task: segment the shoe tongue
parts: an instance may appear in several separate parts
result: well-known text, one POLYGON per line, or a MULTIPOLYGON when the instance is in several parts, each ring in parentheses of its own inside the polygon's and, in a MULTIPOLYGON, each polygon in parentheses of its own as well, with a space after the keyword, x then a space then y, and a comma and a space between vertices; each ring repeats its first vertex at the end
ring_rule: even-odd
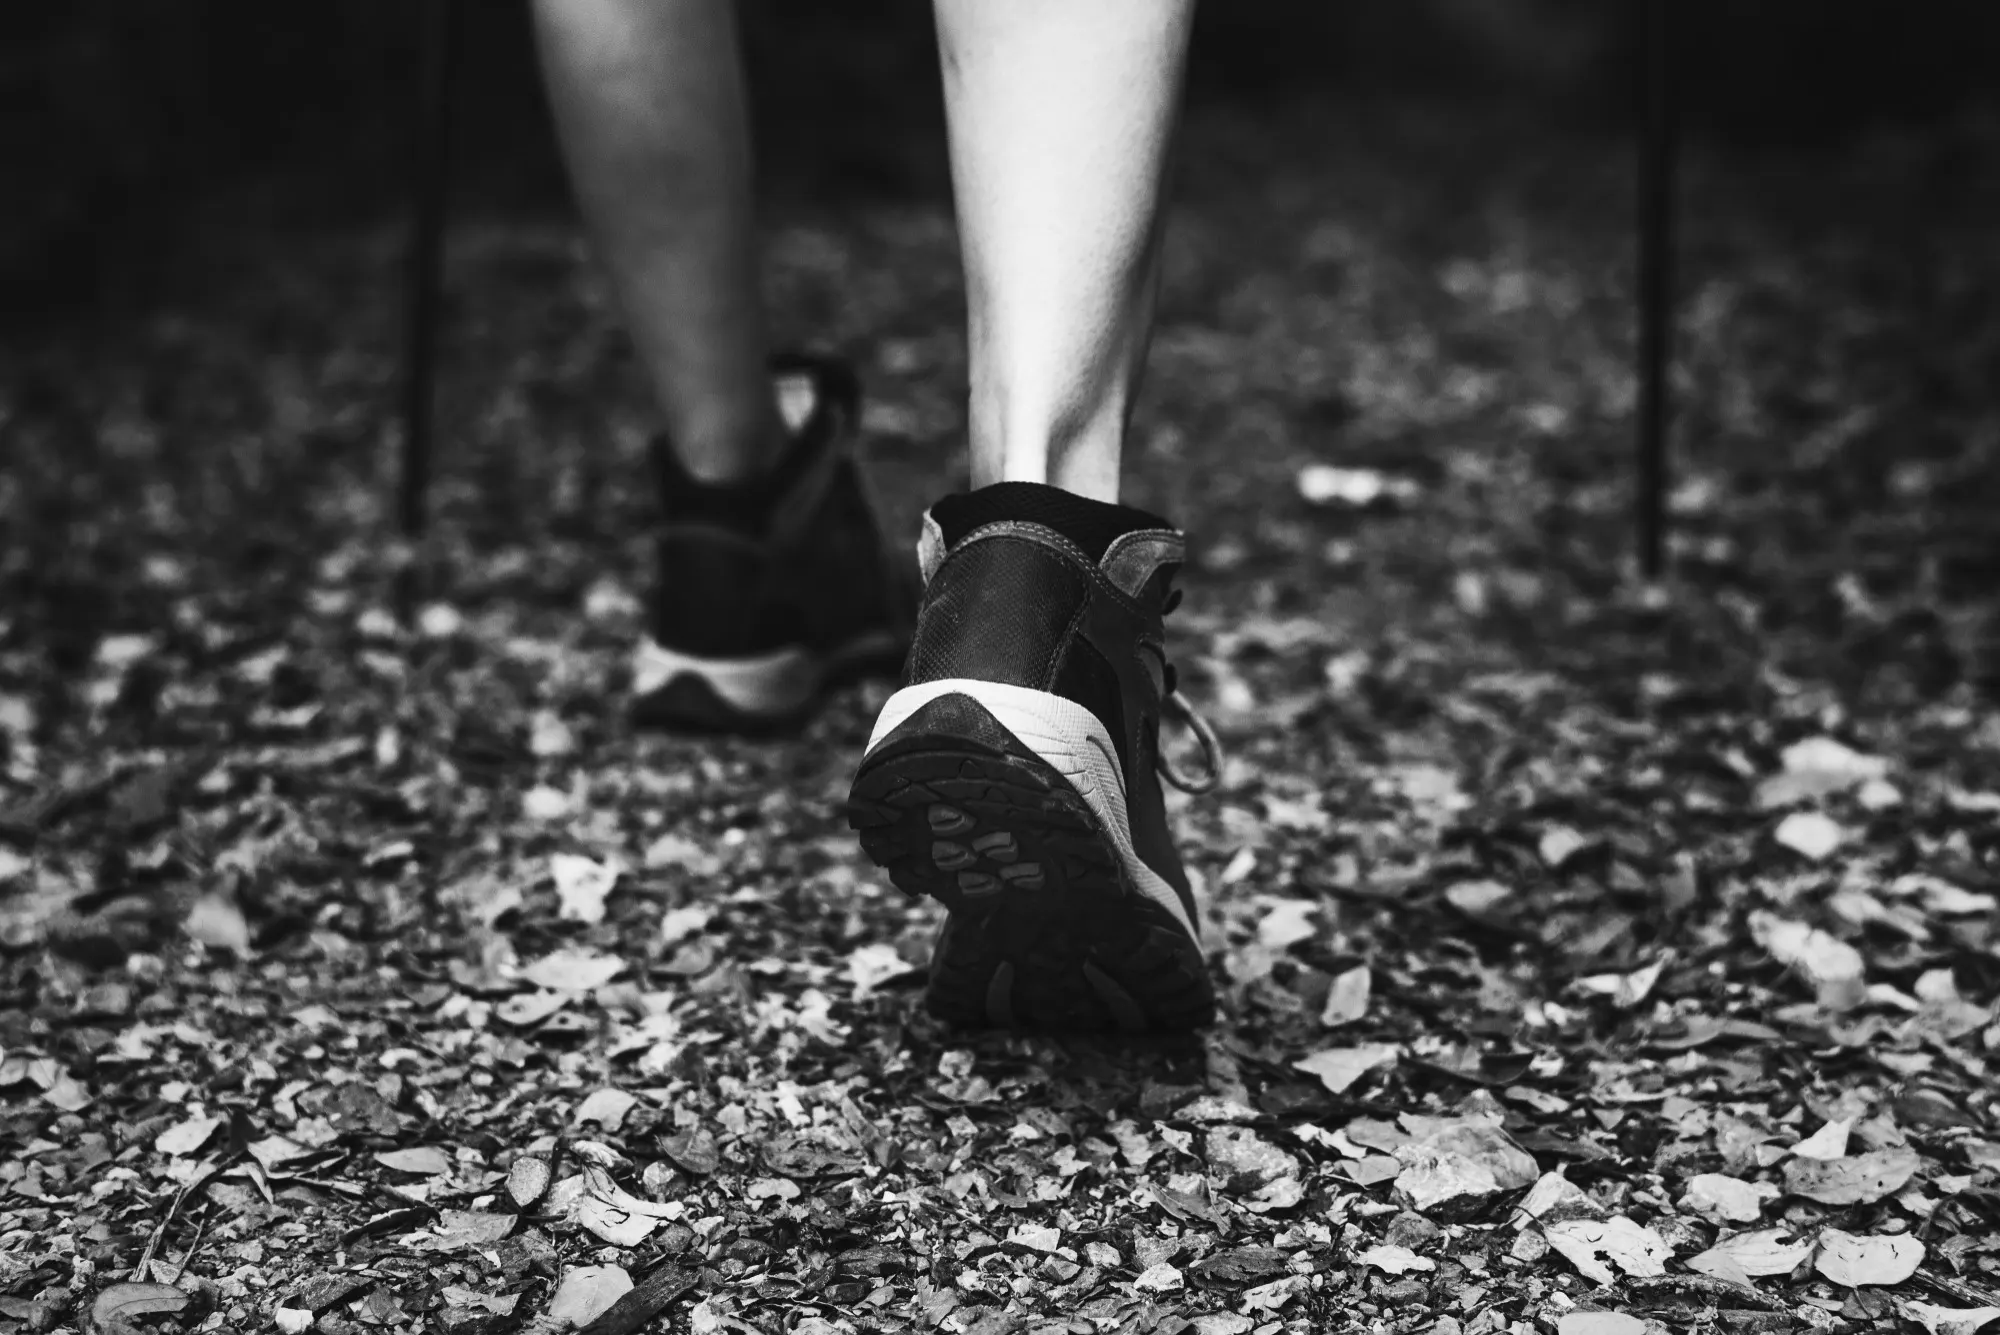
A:
POLYGON ((1094 500, 1039 483, 1004 482, 939 500, 930 511, 947 551, 985 525, 1004 521, 1036 523, 1055 531, 1087 553, 1093 560, 1102 561, 1112 544, 1120 537, 1136 532, 1173 528, 1165 519, 1135 508, 1094 500))

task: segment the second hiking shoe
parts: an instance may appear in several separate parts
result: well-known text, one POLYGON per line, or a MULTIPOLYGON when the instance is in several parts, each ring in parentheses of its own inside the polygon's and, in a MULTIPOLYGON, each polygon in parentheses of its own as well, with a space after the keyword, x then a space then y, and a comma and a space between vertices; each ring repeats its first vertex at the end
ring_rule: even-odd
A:
POLYGON ((690 477, 663 445, 655 451, 663 512, 657 539, 658 580, 650 600, 650 631, 633 664, 634 713, 638 722, 689 731, 761 732, 793 726, 806 717, 829 687, 849 677, 877 671, 893 674, 908 645, 917 592, 914 569, 886 552, 852 447, 860 394, 852 374, 838 362, 792 355, 773 362, 774 389, 790 423, 790 443, 770 474, 740 486, 706 486, 690 477))
POLYGON ((1214 770, 1213 735, 1181 704, 1164 651, 1162 618, 1179 598, 1171 585, 1184 556, 1184 535, 1152 515, 1029 483, 1003 483, 939 502, 926 517, 920 555, 925 590, 903 686, 885 703, 852 787, 848 816, 868 854, 906 894, 935 897, 950 913, 932 960, 928 999, 931 1010, 953 1023, 1053 1030, 1175 1031, 1206 1025, 1214 1007, 1190 885, 1168 828, 1160 775, 1196 790, 1162 761, 1158 736, 1163 712, 1179 712, 1196 726, 1214 770))

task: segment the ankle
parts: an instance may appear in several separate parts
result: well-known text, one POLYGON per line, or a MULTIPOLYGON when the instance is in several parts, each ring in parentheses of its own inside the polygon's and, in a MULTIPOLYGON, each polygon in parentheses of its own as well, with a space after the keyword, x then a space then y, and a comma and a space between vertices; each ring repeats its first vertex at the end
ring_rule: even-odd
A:
POLYGON ((666 434, 667 448, 690 480, 704 487, 737 487, 761 481, 769 475, 791 440, 774 402, 760 415, 747 419, 738 415, 675 424, 666 434))

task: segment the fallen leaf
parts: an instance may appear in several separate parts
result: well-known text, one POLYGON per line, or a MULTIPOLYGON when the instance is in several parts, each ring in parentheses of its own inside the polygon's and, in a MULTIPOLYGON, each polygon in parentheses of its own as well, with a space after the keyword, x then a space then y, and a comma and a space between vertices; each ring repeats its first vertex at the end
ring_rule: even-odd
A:
POLYGON ((478 1211, 445 1210, 440 1212, 435 1233, 413 1235, 405 1241, 412 1250, 446 1252, 491 1245, 504 1239, 512 1230, 517 1220, 517 1215, 478 1211))
POLYGON ((616 1131, 639 1100, 637 1096, 618 1088, 606 1088, 593 1092, 572 1113, 572 1125, 596 1123, 609 1131, 616 1131))
POLYGON ((1557 1335, 1645 1335, 1648 1329, 1645 1321, 1627 1314, 1597 1311, 1578 1311, 1564 1314, 1557 1323, 1557 1335))
POLYGON ((1274 903, 1258 924, 1258 942, 1268 949, 1276 951, 1310 939, 1317 933, 1311 916, 1321 907, 1314 902, 1299 900, 1282 900, 1274 903))
POLYGON ((1368 1044, 1354 1047, 1327 1049, 1294 1061, 1293 1067, 1317 1076, 1331 1093, 1342 1094, 1371 1069, 1394 1063, 1400 1051, 1396 1046, 1385 1044, 1368 1044))
POLYGON ((2000 1305, 1965 1309, 1949 1309, 1936 1305, 1907 1299, 1898 1305, 1905 1318, 1922 1326, 1932 1335, 1973 1335, 2000 1317, 2000 1305))
POLYGON ((1790 1153, 1798 1157, 1820 1160, 1837 1160, 1846 1155, 1854 1118, 1831 1120, 1811 1136, 1802 1140, 1791 1148, 1790 1153))
POLYGON ((160 1132, 154 1139, 155 1150, 173 1157, 183 1157, 192 1155, 208 1142, 218 1128, 224 1124, 225 1119, 218 1117, 196 1117, 160 1132))
POLYGON ((1750 914, 1749 925, 1753 937, 1774 959, 1797 972, 1816 987, 1820 1004, 1834 1011, 1850 1010, 1865 1000, 1864 963, 1858 951, 1824 931, 1761 910, 1750 914))
POLYGON ((1831 1205, 1847 1205, 1876 1202, 1901 1189, 1922 1165, 1917 1152, 1906 1147, 1895 1147, 1834 1160, 1788 1159, 1783 1172, 1787 1192, 1831 1205))
POLYGON ((910 971, 910 967, 893 944, 886 942, 871 942, 858 947, 847 957, 847 971, 852 987, 852 999, 857 1002, 868 999, 884 982, 910 971))
POLYGON ((1780 1192, 1772 1183, 1754 1183, 1723 1174, 1705 1173, 1691 1177, 1679 1206, 1712 1222, 1752 1223, 1760 1219, 1764 1202, 1777 1198, 1780 1192))
POLYGON ((1834 1283, 1847 1287, 1899 1284, 1913 1275, 1925 1256, 1926 1249, 1923 1243, 1910 1235, 1853 1235, 1834 1228, 1822 1230, 1814 1265, 1817 1272, 1834 1283))
POLYGON ((1801 811, 1786 816, 1774 830, 1774 837, 1778 843, 1813 861, 1823 861, 1839 849, 1848 837, 1847 829, 1821 812, 1801 811))
POLYGON ((1376 469, 1312 464, 1301 469, 1295 478, 1300 497, 1312 505, 1361 509, 1384 503, 1409 503, 1421 493, 1417 483, 1410 478, 1390 475, 1376 469))
POLYGON ((558 852, 551 857, 550 869, 559 900, 559 918, 593 925, 604 920, 607 897, 619 878, 622 870, 615 862, 602 863, 588 857, 558 852))
POLYGON ((1809 1237, 1787 1242, 1791 1229, 1771 1228, 1734 1235, 1686 1261, 1689 1270, 1745 1284, 1753 1277, 1789 1274, 1813 1252, 1814 1244, 1809 1237))
POLYGON ((283 1306, 279 1306, 273 1310, 273 1320, 278 1329, 286 1335, 300 1335, 311 1328, 316 1320, 315 1314, 307 1310, 283 1306))
POLYGON ((1890 766, 1885 759, 1856 752, 1838 741, 1823 736, 1799 741, 1786 749, 1781 758, 1783 771, 1760 782, 1755 796, 1758 808, 1768 810, 1802 801, 1809 801, 1858 788, 1872 780, 1885 780, 1890 766))
POLYGON ((524 1028, 540 1024, 568 1006, 576 993, 540 990, 507 998, 494 1009, 494 1017, 508 1025, 524 1028))
POLYGON ((1560 1206, 1583 1206, 1589 1203, 1590 1198, 1558 1168, 1542 1174, 1534 1183, 1516 1207, 1512 1222, 1517 1231, 1542 1218, 1560 1206))
POLYGON ((594 991, 625 970, 627 962, 620 957, 583 949, 563 949, 521 967, 520 976, 536 986, 558 992, 579 992, 594 991))
POLYGON ((1446 901, 1460 913, 1475 921, 1484 922, 1496 918, 1502 908, 1514 895, 1513 888, 1491 879, 1460 882, 1448 887, 1444 893, 1446 901))
POLYGON ((1921 873, 1905 873, 1889 885, 1889 892, 1896 897, 1920 897, 1925 912, 1937 916, 1978 916, 2000 911, 2000 899, 1991 894, 1972 892, 1940 878, 1921 873))
POLYGON ((158 1283, 127 1282, 110 1285, 99 1294, 92 1304, 91 1315, 93 1324, 102 1329, 125 1323, 130 1323, 147 1316, 171 1314, 181 1311, 191 1302, 190 1296, 178 1288, 158 1283))
POLYGON ((1477 1197, 1533 1185, 1539 1178, 1536 1161, 1494 1121, 1479 1117, 1434 1118, 1408 1114, 1401 1119, 1411 1138, 1393 1148, 1394 1157, 1405 1166, 1397 1181, 1397 1191, 1408 1198, 1412 1208, 1421 1212, 1458 1197, 1477 1197))
POLYGON ((1559 870, 1578 854, 1591 847, 1596 841, 1565 825, 1553 825, 1544 830, 1538 841, 1538 854, 1545 865, 1551 870, 1559 870))
POLYGON ((190 907, 183 927, 190 938, 210 948, 227 950, 243 958, 250 954, 250 932, 242 911, 231 897, 219 891, 210 891, 197 898, 190 907))
POLYGON ((552 1181, 552 1169, 547 1159, 535 1154, 525 1154, 515 1159, 510 1167, 506 1179, 507 1194, 519 1209, 526 1210, 531 1208, 547 1193, 552 1181))
POLYGON ((1655 1231, 1620 1214, 1603 1221, 1577 1218, 1548 1225, 1542 1230, 1550 1246, 1571 1260, 1579 1271, 1602 1286, 1614 1282, 1614 1275, 1605 1260, 1632 1277, 1651 1277, 1665 1274, 1664 1262, 1672 1256, 1672 1250, 1655 1231))
POLYGON ((615 1265, 598 1265, 575 1268, 564 1275, 553 1296, 546 1314, 549 1320, 577 1327, 585 1326, 607 1310, 634 1287, 629 1273, 622 1267, 615 1265))
POLYGON ((453 1308, 478 1310, 498 1315, 511 1315, 518 1304, 521 1294, 493 1295, 455 1285, 445 1285, 441 1291, 446 1303, 453 1308))
POLYGON ((374 1156, 377 1162, 396 1171, 432 1176, 449 1172, 452 1161, 443 1149, 433 1146, 424 1146, 405 1149, 378 1152, 374 1156))
POLYGON ((569 793, 545 784, 535 786, 524 795, 522 801, 522 813, 526 819, 536 822, 555 822, 568 818, 573 812, 574 803, 569 793))
POLYGON ((1640 1005, 1649 997, 1668 962, 1662 959, 1628 974, 1603 974, 1586 976, 1578 980, 1576 986, 1584 991, 1607 997, 1620 1009, 1631 1009, 1640 1005))
POLYGON ((1133 1282, 1133 1286, 1142 1292, 1163 1293, 1179 1291, 1185 1286, 1182 1273, 1168 1262, 1160 1262, 1147 1268, 1133 1282))
POLYGON ((1408 1248, 1400 1245, 1382 1244, 1370 1248, 1358 1254, 1355 1259, 1365 1266, 1371 1266, 1390 1274, 1399 1275, 1413 1270, 1430 1272, 1436 1268, 1435 1262, 1428 1258, 1420 1256, 1408 1248))
POLYGON ((1371 996, 1371 970, 1364 965, 1345 970, 1333 978, 1320 1018, 1323 1026, 1332 1027, 1360 1020, 1365 1016, 1371 996))
POLYGON ((1003 1241, 1022 1246, 1041 1253, 1054 1253, 1061 1244, 1061 1232, 1058 1228, 1023 1224, 1014 1229, 1003 1241))

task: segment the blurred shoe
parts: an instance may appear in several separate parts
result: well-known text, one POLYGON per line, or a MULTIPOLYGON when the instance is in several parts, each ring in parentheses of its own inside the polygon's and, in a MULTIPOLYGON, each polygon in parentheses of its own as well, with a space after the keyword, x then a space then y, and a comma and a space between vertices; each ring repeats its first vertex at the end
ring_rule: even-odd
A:
POLYGON ((776 388, 793 428, 791 443, 769 476, 747 484, 713 487, 694 480, 664 448, 655 449, 663 513, 657 540, 657 583, 650 603, 650 635, 637 652, 633 668, 634 718, 643 724, 688 731, 766 732, 803 722, 829 687, 871 672, 895 673, 908 647, 918 592, 913 568, 889 555, 852 451, 860 394, 851 370, 828 360, 789 356, 772 362, 776 388))
POLYGON ((848 814, 866 852, 905 893, 939 899, 951 913, 931 961, 930 1009, 953 1023, 1061 1030, 1183 1031, 1209 1023, 1215 1003, 1200 944, 1197 908, 1167 824, 1161 776, 1192 792, 1213 786, 1218 758, 1213 734, 1180 699, 1164 649, 1163 617, 1179 600, 1171 584, 1184 558, 1184 535, 1154 516, 1035 484, 1005 483, 941 501, 927 514, 919 553, 926 587, 903 687, 885 703, 853 785, 848 814), (1205 777, 1189 780, 1164 761, 1158 740, 1163 711, 1193 725, 1209 761, 1205 777))

